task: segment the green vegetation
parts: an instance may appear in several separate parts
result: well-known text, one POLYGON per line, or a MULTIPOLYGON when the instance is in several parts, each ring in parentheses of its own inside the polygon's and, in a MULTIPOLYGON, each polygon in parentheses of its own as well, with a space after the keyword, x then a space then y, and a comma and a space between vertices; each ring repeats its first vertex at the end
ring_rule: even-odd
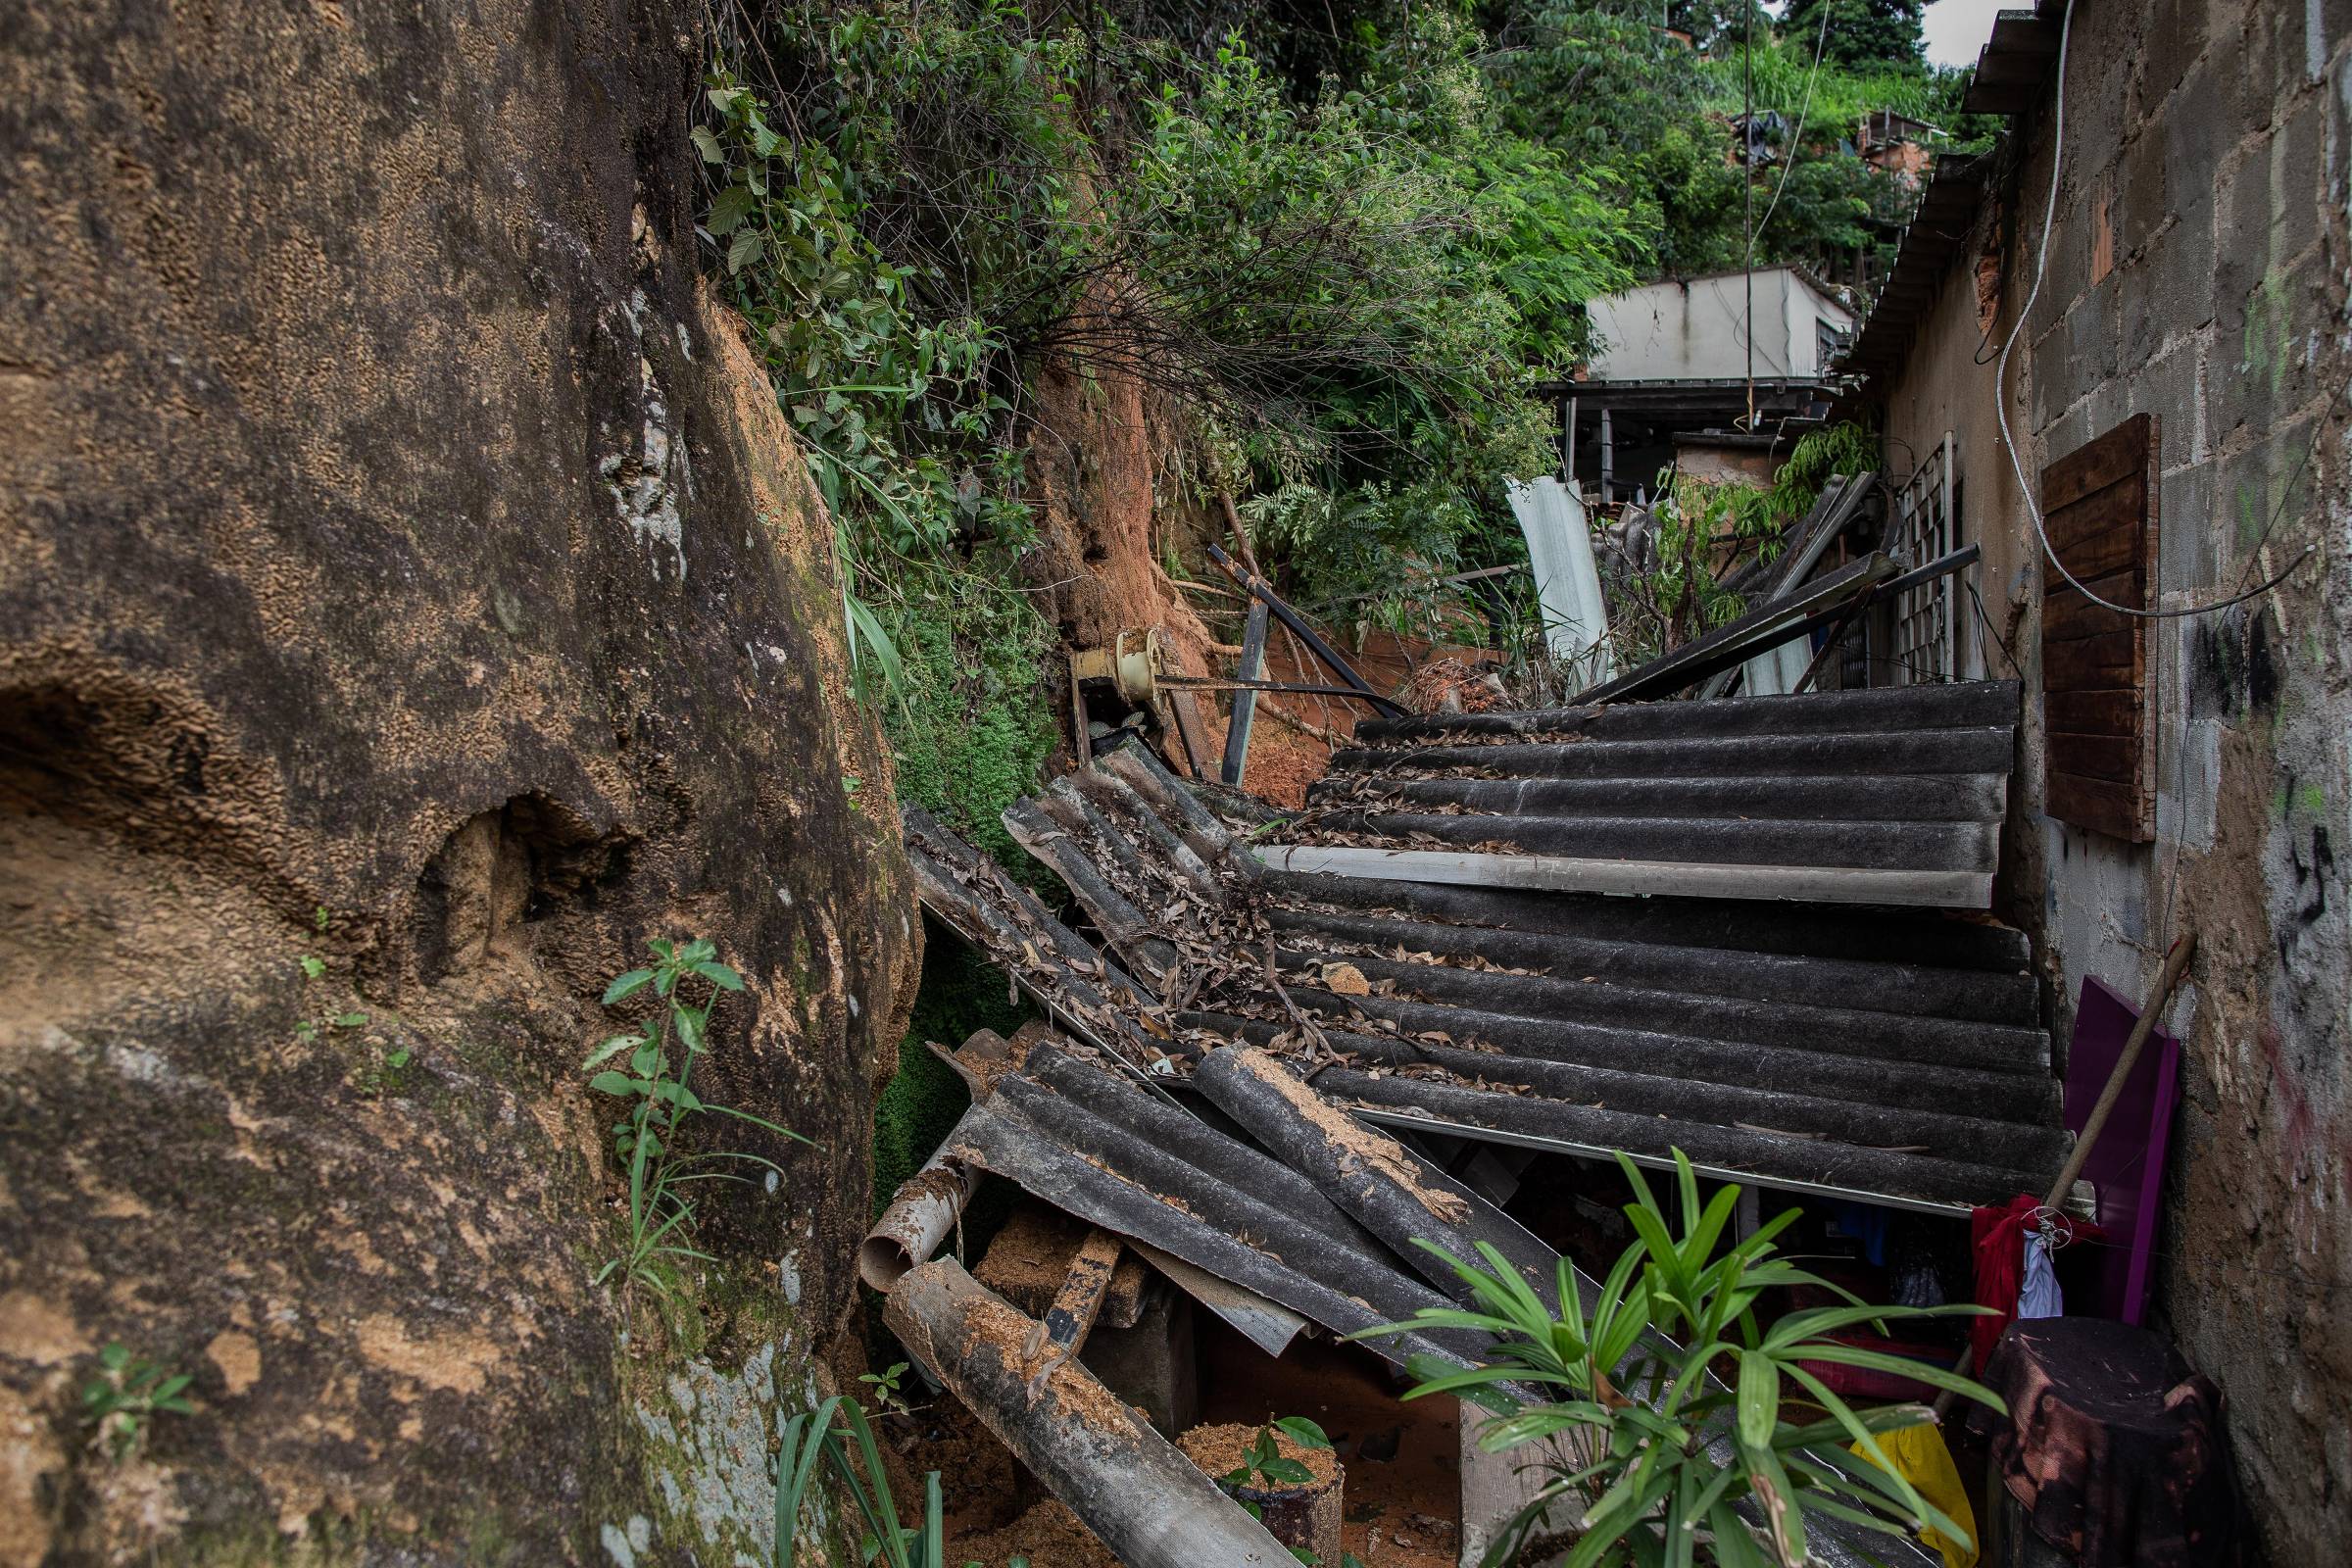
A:
MULTIPOLYGON (((1048 571, 1080 570, 1043 543, 1033 451, 1091 457, 1040 386, 1074 379, 1083 404, 1113 380, 1140 384, 1160 450, 1160 506, 1179 513, 1229 490, 1285 591, 1329 617, 1541 647, 1533 600, 1490 579, 1476 601, 1439 579, 1525 558, 1500 481, 1552 466, 1552 414, 1528 391, 1591 355, 1587 301, 1646 277, 1740 266, 1742 185, 1757 188, 1756 259, 1842 266, 1887 240, 1902 193, 1845 147, 1866 111, 1891 109, 1948 125, 1957 83, 1903 49, 1849 35, 1842 9, 1903 10, 1891 0, 1836 0, 1824 65, 1814 72, 1814 35, 1756 17, 1752 62, 1740 53, 1751 17, 1734 0, 1672 7, 1700 48, 1667 38, 1655 0, 1497 0, 1436 6, 1343 0, 1312 14, 1247 1, 1214 14, 1166 1, 1046 10, 1004 0, 721 0, 695 127, 704 265, 746 322, 837 525, 846 638, 895 753, 897 788, 1009 865, 1028 868, 998 820, 1011 799, 1034 790, 1061 732, 1060 633, 1040 612, 1048 571), (1733 119, 1750 89, 1758 111, 1782 117, 1750 173, 1734 157, 1733 119)), ((964 1102, 960 1084, 923 1050, 1005 1013, 944 969, 925 973, 925 1000, 951 994, 910 1036, 875 1114, 875 1200, 915 1169, 964 1102)), ((1767 538, 1793 514, 1784 493, 1756 505, 1685 491, 1668 507, 1682 531, 1653 588, 1661 647, 1730 612, 1692 568, 1718 526, 1767 538)))
POLYGON ((1288 1437, 1297 1446, 1329 1451, 1333 1446, 1321 1427, 1305 1417, 1284 1417, 1263 1425, 1234 1470, 1217 1479, 1226 1489, 1298 1487, 1310 1484, 1315 1477, 1306 1464, 1280 1454, 1277 1433, 1288 1437))
MULTIPOLYGON (((948 1134, 970 1102, 963 1081, 925 1048, 928 1040, 958 1046, 975 1030, 986 1026, 1008 1037, 1033 1014, 1025 1002, 1009 997, 1004 975, 956 938, 934 927, 928 929, 921 978, 914 1009, 900 1049, 898 1070, 878 1100, 874 1115, 872 1205, 877 1217, 899 1186, 915 1173, 948 1134)), ((966 1227, 987 1234, 986 1214, 967 1212, 966 1227)), ((984 1194, 980 1207, 996 1206, 984 1194)))
POLYGON ((84 1385, 81 1397, 83 1420, 90 1428, 90 1446, 118 1463, 127 1460, 146 1444, 155 1417, 162 1413, 192 1415, 195 1407, 184 1395, 193 1379, 135 1353, 118 1342, 100 1351, 98 1372, 84 1385))
POLYGON ((1844 422, 1800 437, 1768 488, 1733 483, 1711 484, 1679 474, 1660 474, 1662 493, 1653 509, 1655 558, 1647 569, 1624 582, 1617 600, 1617 634, 1629 643, 1618 652, 1628 662, 1652 656, 1740 615, 1746 609, 1740 595, 1719 587, 1718 576, 1728 553, 1753 551, 1770 560, 1779 553, 1783 532, 1811 509, 1834 474, 1871 471, 1877 466, 1877 436, 1860 426, 1844 422))
POLYGON ((1624 1210, 1636 1235, 1590 1302, 1564 1259, 1548 1305, 1494 1249, 1481 1244, 1485 1268, 1432 1248, 1474 1293, 1474 1309, 1424 1309, 1412 1320, 1355 1337, 1454 1328, 1494 1336, 1491 1359, 1467 1372, 1435 1356, 1412 1357, 1418 1384, 1406 1398, 1450 1393, 1492 1413, 1479 1442, 1490 1452, 1548 1442, 1542 1491, 1501 1529, 1483 1568, 1520 1562, 1553 1508, 1585 1523, 1566 1559, 1571 1568, 1718 1564, 1725 1568, 1802 1568, 1809 1528, 1827 1518, 1895 1537, 1931 1528, 1957 1542, 1968 1533, 1930 1505, 1886 1455, 1878 1437, 1933 1421, 1933 1411, 1914 1403, 1855 1412, 1806 1363, 1849 1365, 1911 1377, 2001 1409, 1996 1395, 1943 1369, 1827 1337, 1865 1324, 1884 1332, 1887 1320, 1984 1312, 1985 1308, 1872 1306, 1778 1256, 1774 1239, 1798 1216, 1792 1208, 1719 1251, 1741 1189, 1727 1183, 1703 1206, 1691 1165, 1676 1151, 1679 1231, 1630 1158, 1617 1156, 1637 1197, 1624 1210), (1852 1304, 1796 1311, 1764 1326, 1754 1310, 1765 1292, 1798 1285, 1831 1291, 1852 1304), (1785 1386, 1793 1383, 1826 1419, 1791 1422, 1785 1386), (1816 1456, 1851 1445, 1877 1463, 1838 1469, 1816 1456), (1755 1531, 1734 1510, 1751 1498, 1764 1528, 1755 1531), (1718 1428, 1730 1438, 1728 1458, 1707 1446, 1718 1428), (1738 1368, 1731 1387, 1709 1376, 1716 1365, 1738 1368))
POLYGON ((695 1063, 709 1051, 709 1021, 719 993, 743 990, 741 974, 715 958, 715 946, 705 938, 680 942, 649 941, 658 963, 623 973, 610 984, 601 1000, 610 1007, 650 985, 663 1004, 636 1030, 609 1037, 583 1061, 583 1070, 597 1069, 587 1087, 622 1102, 626 1113, 612 1126, 615 1153, 627 1171, 627 1219, 622 1250, 598 1271, 595 1284, 619 1276, 625 1294, 642 1288, 667 1315, 677 1304, 682 1263, 710 1257, 693 1247, 695 1208, 686 1188, 710 1180, 749 1181, 753 1178, 728 1166, 748 1164, 780 1180, 784 1173, 771 1160, 747 1152, 684 1150, 681 1139, 695 1118, 708 1111, 806 1145, 809 1140, 746 1111, 704 1102, 688 1085, 695 1063), (689 1003, 689 990, 701 989, 701 1006, 689 1003))
POLYGON ((942 1492, 937 1471, 925 1473, 921 1524, 906 1527, 870 1425, 860 1405, 854 1398, 835 1396, 825 1399, 814 1412, 796 1415, 784 1422, 775 1475, 773 1568, 794 1568, 802 1516, 820 1464, 828 1468, 850 1494, 863 1525, 859 1560, 889 1568, 942 1568, 945 1538, 942 1492))
POLYGON ((1028 452, 1070 437, 1047 427, 1037 386, 1045 370, 1140 381, 1175 434, 1176 504, 1234 493, 1279 577, 1307 605, 1378 622, 1430 626, 1462 605, 1426 603, 1436 578, 1522 556, 1500 480, 1549 467, 1549 412, 1525 394, 1536 379, 1565 374, 1591 351, 1586 301, 1639 279, 1794 260, 1843 277, 1889 243, 1910 191, 1853 150, 1865 115, 1887 110, 1952 129, 1962 78, 1919 59, 1917 0, 1800 2, 1781 24, 1738 0, 1669 7, 1695 47, 1667 35, 1651 0, 1494 0, 1451 7, 1343 2, 1311 21, 1246 2, 1219 35, 1181 6, 1036 12, 1006 0, 737 0, 721 8, 697 146, 704 166, 707 260, 747 320, 840 527, 845 623, 866 692, 885 707, 903 793, 1010 859, 997 812, 1033 783, 1058 730, 1054 633, 1021 587, 1039 536, 1028 452), (1735 157, 1735 120, 1751 100, 1758 116, 1752 171, 1735 157))

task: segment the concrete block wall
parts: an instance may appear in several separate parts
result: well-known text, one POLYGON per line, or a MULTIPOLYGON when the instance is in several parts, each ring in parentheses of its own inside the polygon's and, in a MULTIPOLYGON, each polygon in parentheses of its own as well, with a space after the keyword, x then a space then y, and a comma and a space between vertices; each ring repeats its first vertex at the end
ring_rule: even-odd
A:
MULTIPOLYGON (((2011 914, 2034 929, 2064 1032, 2084 974, 2140 993, 2174 935, 2194 928, 2200 955, 2168 1020, 2185 1040, 2185 1103, 2177 1129, 2153 1321, 2227 1391, 2232 1448, 2264 1558, 2282 1565, 2352 1560, 2352 1317, 2338 1306, 2352 1278, 2352 956, 2345 846, 2352 838, 2352 346, 2344 306, 2352 278, 2352 0, 2076 0, 2055 221, 2040 294, 2018 340, 2005 390, 1981 367, 1972 259, 1955 268, 1886 400, 1894 462, 1955 430, 1960 439, 1964 531, 1986 549, 1979 588, 2031 691, 2038 690, 2039 554, 1995 426, 1995 399, 2005 395, 2026 475, 2140 411, 2160 422, 2161 605, 2204 605, 2302 562, 2279 592, 2254 605, 2154 623, 2150 648, 2158 735, 2158 843, 2136 847, 2050 821, 2041 811, 2041 729, 2030 702, 2004 875, 2011 914)), ((2001 313, 1984 357, 1989 362, 2028 298, 2052 173, 2054 122, 2044 105, 1989 242, 2003 246, 2001 313)), ((1998 641, 1979 632, 1978 671, 2011 672, 1998 641)))

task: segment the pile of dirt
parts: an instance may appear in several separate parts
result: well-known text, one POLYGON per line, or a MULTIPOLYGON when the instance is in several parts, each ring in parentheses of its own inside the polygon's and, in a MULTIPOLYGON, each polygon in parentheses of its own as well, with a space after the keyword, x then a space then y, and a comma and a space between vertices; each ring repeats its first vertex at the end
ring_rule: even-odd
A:
MULTIPOLYGON (((1178 1447, 1210 1479, 1222 1478, 1242 1466, 1246 1455, 1255 1446, 1262 1428, 1239 1423, 1198 1426, 1178 1438, 1178 1447)), ((1305 1465, 1314 1479, 1303 1490, 1322 1487, 1338 1474, 1339 1464, 1332 1449, 1310 1447, 1276 1428, 1274 1434, 1279 1455, 1305 1465)), ((1255 1483, 1264 1491, 1290 1490, 1274 1483, 1255 1483)))
POLYGON ((1479 712, 1501 707, 1505 699, 1500 680, 1479 671, 1458 658, 1437 658, 1421 664, 1402 688, 1398 700, 1417 712, 1479 712))
MULTIPOLYGON (((1040 1490, 1012 1454, 977 1416, 950 1394, 915 1412, 912 1436, 891 1446, 915 1479, 906 1495, 919 1495, 920 1475, 934 1469, 940 1474, 951 1542, 959 1542, 964 1532, 986 1533, 1008 1525, 1029 1501, 1036 1500, 1040 1490)), ((967 1553, 953 1558, 958 1565, 978 1553, 967 1553)))
POLYGON ((1295 1343, 1281 1358, 1271 1357, 1219 1320, 1204 1316, 1200 1328, 1203 1424, 1231 1424, 1250 1434, 1271 1415, 1303 1415, 1324 1428, 1348 1473, 1342 1544, 1369 1568, 1454 1568, 1459 1542, 1458 1406, 1445 1396, 1399 1402, 1399 1387, 1377 1358, 1360 1348, 1324 1343, 1295 1343))
POLYGON ((949 1534, 946 1560, 952 1563, 979 1562, 994 1568, 1019 1555, 1027 1558, 1032 1568, 1122 1568, 1118 1558, 1059 1500, 1041 1501, 1002 1528, 971 1536, 949 1534))
MULTIPOLYGON (((975 1272, 975 1279, 1033 1317, 1043 1317, 1071 1274, 1073 1265, 1092 1229, 1086 1222, 1042 1202, 1030 1199, 1017 1203, 1004 1227, 991 1242, 975 1272)), ((1148 1278, 1142 1258, 1132 1250, 1122 1250, 1098 1320, 1105 1327, 1129 1327, 1137 1321, 1148 1278)))

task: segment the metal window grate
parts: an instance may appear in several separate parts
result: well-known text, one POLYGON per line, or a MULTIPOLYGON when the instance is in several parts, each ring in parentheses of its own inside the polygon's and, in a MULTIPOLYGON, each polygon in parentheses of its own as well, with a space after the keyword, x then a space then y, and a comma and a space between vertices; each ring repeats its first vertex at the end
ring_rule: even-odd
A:
MULTIPOLYGON (((1948 573, 1901 595, 1894 606, 1890 672, 1893 684, 1944 683, 1958 678, 1958 629, 1954 607, 1959 575, 1948 573)), ((1961 546, 1954 507, 1953 438, 1948 430, 1942 442, 1896 491, 1887 550, 1910 566, 1935 561, 1961 546)))

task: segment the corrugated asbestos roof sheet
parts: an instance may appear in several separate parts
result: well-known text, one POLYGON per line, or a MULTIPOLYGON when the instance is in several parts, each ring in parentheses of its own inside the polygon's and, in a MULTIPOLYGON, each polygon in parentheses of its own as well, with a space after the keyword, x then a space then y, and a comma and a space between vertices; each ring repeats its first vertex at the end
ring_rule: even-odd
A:
MULTIPOLYGON (((1323 1092, 1379 1122, 1589 1154, 1616 1150, 1658 1163, 1677 1146, 1717 1175, 1929 1208, 1961 1208, 2042 1187, 2064 1152, 2054 1083, 2022 936, 1978 920, 1900 911, 1794 907, 1725 900, 1541 894, 1265 870, 1139 746, 1130 744, 1006 815, 1020 841, 1060 876, 1130 969, 1154 978, 1131 981, 1012 883, 919 813, 908 813, 909 840, 928 903, 1004 963, 1068 1026, 1120 1061, 1147 1095, 1187 1079, 1210 1050, 1243 1039, 1287 1058, 1323 1092)), ((1553 731, 1559 714, 1499 716, 1474 728, 1508 737, 1553 731)), ((1703 705, 1765 739, 1750 707, 1789 708, 1802 698, 1703 705)), ((1741 767, 1717 777, 1783 786, 1801 776, 1741 767)), ((1400 738, 1429 728, 1402 720, 1400 738)))
MULTIPOLYGON (((1390 1137, 1347 1114, 1334 1098, 1294 1079, 1290 1067, 1263 1052, 1227 1043, 1192 1058, 1199 1100, 1189 1111, 1143 1090, 1104 1053, 1039 1042, 1020 1059, 991 1072, 940 1155, 1006 1179, 1113 1235, 1283 1305, 1334 1332, 1350 1333, 1467 1300, 1463 1282, 1418 1241, 1468 1258, 1486 1243, 1544 1298, 1573 1287, 1589 1311, 1599 1286, 1479 1196, 1390 1137)), ((1814 1538, 1814 1551, 1827 1568, 1857 1568, 1865 1562, 1931 1568, 1932 1556, 1913 1544, 1827 1523, 1814 1538)), ((1365 1342, 1398 1365, 1416 1353, 1466 1364, 1489 1350, 1483 1336, 1450 1329, 1365 1342)), ((957 859, 934 822, 914 828, 936 850, 957 859)), ((1717 1421, 1703 1440, 1728 1455, 1728 1421, 1717 1421)), ((1817 1450, 1812 1457, 1836 1467, 1852 1464, 1841 1452, 1817 1450)), ((1647 1397, 1640 1381, 1628 1377, 1635 1397, 1647 1397)))
POLYGON ((1507 713, 1433 715, 1364 722, 1310 794, 1310 811, 1260 853, 1276 867, 1373 877, 1605 892, 1987 908, 2015 747, 2019 693, 2016 682, 1984 682, 1687 703, 1620 704, 1507 713))

